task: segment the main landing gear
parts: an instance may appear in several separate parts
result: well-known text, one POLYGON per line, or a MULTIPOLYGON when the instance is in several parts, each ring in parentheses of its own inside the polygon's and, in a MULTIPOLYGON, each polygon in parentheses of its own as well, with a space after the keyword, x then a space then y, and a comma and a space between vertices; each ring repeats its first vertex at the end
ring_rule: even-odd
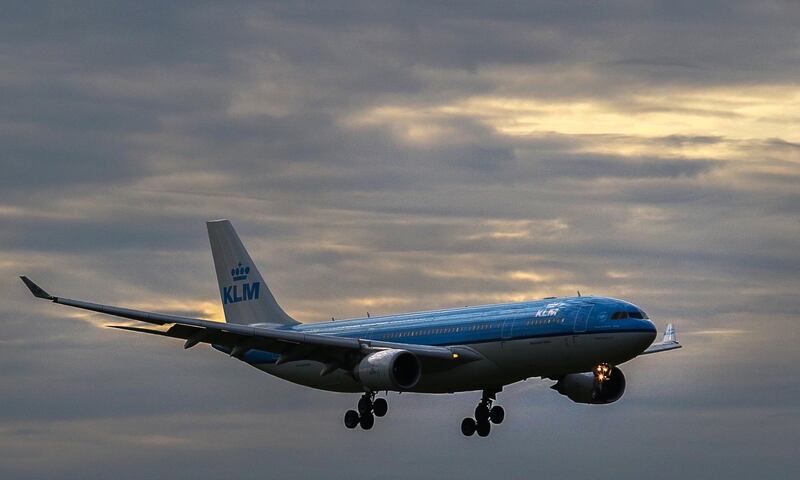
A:
POLYGON ((374 425, 375 417, 382 417, 386 415, 388 411, 388 404, 385 398, 375 398, 375 392, 366 392, 360 399, 358 403, 357 410, 349 410, 345 413, 344 420, 345 425, 348 429, 352 429, 360 425, 362 429, 367 430, 371 429, 374 425))
POLYGON ((477 432, 479 436, 484 437, 488 436, 491 430, 491 423, 498 424, 503 422, 505 416, 504 409, 498 405, 491 406, 499 390, 483 390, 482 398, 475 410, 475 418, 463 418, 461 425, 461 431, 466 436, 470 436, 477 432))

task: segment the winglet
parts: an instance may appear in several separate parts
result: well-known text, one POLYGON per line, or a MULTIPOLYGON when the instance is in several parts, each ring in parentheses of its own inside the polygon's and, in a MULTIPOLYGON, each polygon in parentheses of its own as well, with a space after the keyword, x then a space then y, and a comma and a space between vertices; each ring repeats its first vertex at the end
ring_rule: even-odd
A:
POLYGON ((674 327, 672 323, 671 323, 667 325, 664 336, 662 342, 663 343, 667 343, 676 342, 676 336, 674 327))
POLYGON ((35 297, 40 298, 51 300, 55 300, 56 298, 47 292, 27 277, 23 275, 24 276, 20 276, 21 279, 29 289, 35 297))

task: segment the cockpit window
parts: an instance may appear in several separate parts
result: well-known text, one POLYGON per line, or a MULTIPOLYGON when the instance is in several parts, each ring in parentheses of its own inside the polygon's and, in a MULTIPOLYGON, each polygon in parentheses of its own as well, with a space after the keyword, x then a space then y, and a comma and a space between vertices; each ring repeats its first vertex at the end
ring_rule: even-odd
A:
POLYGON ((616 312, 611 316, 611 320, 620 320, 629 318, 636 319, 649 319, 648 315, 644 311, 638 310, 633 311, 620 311, 616 312))

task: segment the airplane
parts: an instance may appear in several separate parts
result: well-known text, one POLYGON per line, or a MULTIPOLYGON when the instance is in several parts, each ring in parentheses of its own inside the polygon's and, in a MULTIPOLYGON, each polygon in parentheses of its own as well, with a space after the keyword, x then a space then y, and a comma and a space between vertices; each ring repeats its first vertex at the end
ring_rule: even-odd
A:
POLYGON ((598 296, 550 297, 539 300, 457 308, 302 324, 292 318, 280 307, 228 219, 207 222, 208 233, 226 322, 149 312, 53 296, 25 276, 20 277, 34 296, 60 304, 142 322, 138 325, 108 325, 112 328, 182 339, 186 350, 202 343, 274 376, 312 388, 336 392, 362 393, 356 408, 346 411, 343 422, 348 429, 372 429, 376 417, 387 415, 388 403, 379 392, 412 392, 433 394, 478 391, 482 394, 473 416, 462 419, 461 432, 465 435, 489 436, 492 424, 499 425, 505 419, 505 410, 496 403, 497 394, 506 386, 536 376, 556 382, 550 388, 579 404, 610 404, 623 397, 627 380, 618 366, 638 356, 681 348, 670 323, 661 342, 653 344, 657 330, 644 311, 630 302, 598 296))

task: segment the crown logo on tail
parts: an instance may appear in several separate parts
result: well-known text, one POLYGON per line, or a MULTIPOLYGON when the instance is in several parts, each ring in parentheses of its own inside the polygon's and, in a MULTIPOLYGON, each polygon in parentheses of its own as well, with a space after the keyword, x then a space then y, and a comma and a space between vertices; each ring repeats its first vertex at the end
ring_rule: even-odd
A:
POLYGON ((231 269, 231 275, 234 281, 246 280, 248 276, 250 270, 250 266, 243 266, 241 262, 238 265, 231 269))

